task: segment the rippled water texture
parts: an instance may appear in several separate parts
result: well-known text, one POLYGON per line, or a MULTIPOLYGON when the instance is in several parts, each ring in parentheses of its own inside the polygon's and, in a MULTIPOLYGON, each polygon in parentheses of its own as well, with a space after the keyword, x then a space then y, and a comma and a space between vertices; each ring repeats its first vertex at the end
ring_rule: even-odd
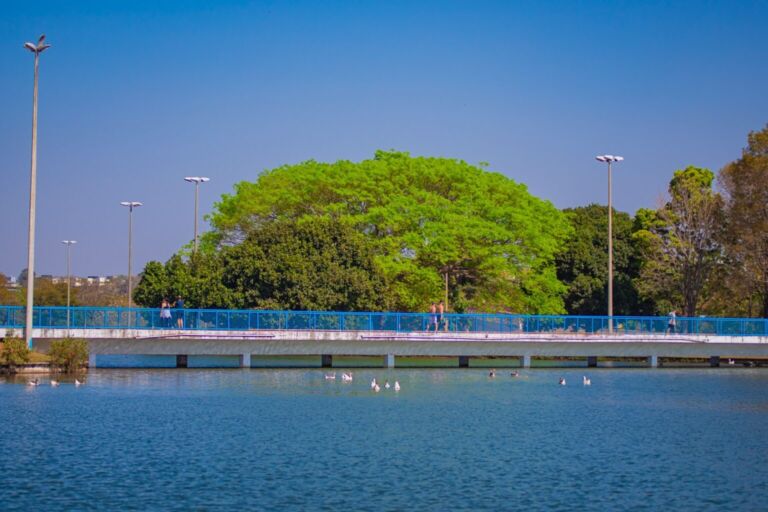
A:
POLYGON ((347 510, 698 510, 715 509, 764 510, 768 505, 768 370, 591 370, 592 387, 581 386, 582 370, 532 370, 512 379, 509 369, 490 379, 487 370, 356 370, 353 383, 325 380, 321 370, 98 370, 89 374, 85 386, 27 387, 24 379, 0 381, 0 510, 252 509, 347 510), (369 383, 372 377, 401 381, 402 391, 371 392, 369 383), (565 387, 557 385, 560 375, 568 379, 565 387))

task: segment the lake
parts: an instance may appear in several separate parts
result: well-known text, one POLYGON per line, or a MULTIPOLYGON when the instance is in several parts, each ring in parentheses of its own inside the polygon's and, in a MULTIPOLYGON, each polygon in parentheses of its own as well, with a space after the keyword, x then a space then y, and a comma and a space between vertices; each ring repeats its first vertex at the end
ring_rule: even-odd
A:
POLYGON ((27 377, 0 377, 0 510, 417 510, 715 510, 765 510, 768 496, 768 369, 534 369, 512 378, 509 370, 499 370, 493 379, 483 369, 355 369, 353 382, 326 379, 322 370, 159 369, 95 370, 80 388, 65 380, 59 387, 50 387, 45 376, 38 387, 25 386, 27 377), (369 389, 373 378, 400 382, 402 391, 369 389), (581 375, 590 375, 592 386, 582 386, 581 375), (568 385, 557 385, 561 375, 568 385))

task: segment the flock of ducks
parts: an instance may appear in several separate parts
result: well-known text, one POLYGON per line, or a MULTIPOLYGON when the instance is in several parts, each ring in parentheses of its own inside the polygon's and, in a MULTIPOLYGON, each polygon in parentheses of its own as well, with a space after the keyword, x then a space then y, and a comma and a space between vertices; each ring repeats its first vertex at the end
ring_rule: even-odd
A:
MULTIPOLYGON (((393 388, 395 392, 399 392, 401 388, 399 381, 395 381, 393 387, 387 379, 383 386, 384 389, 388 389, 393 388)), ((370 388, 377 393, 381 391, 382 387, 374 377, 370 384, 370 388)), ((353 376, 351 372, 344 372, 342 375, 342 381, 347 382, 353 381, 353 376)), ((336 372, 332 373, 328 373, 324 375, 325 380, 336 380, 336 372)), ((581 382, 585 386, 591 386, 591 379, 584 375, 581 382)), ((491 378, 496 378, 496 369, 491 369, 488 376, 491 378)), ((517 370, 510 373, 511 377, 516 378, 520 377, 520 373, 517 370)), ((566 379, 563 377, 559 377, 559 385, 564 386, 566 385, 566 379)))
MULTIPOLYGON (((393 388, 395 392, 399 392, 401 388, 399 381, 395 381, 393 386, 386 380, 383 387, 387 389, 393 388)), ((353 382, 353 374, 350 372, 343 372, 340 379, 344 382, 353 382)), ((373 378, 370 385, 371 389, 375 392, 380 392, 382 388, 375 378, 373 378)), ((40 381, 37 377, 26 382, 29 387, 36 387, 41 385, 40 381)), ((581 382, 585 386, 591 386, 591 379, 584 375, 581 382)), ((336 373, 329 373, 324 375, 325 380, 336 380, 336 373)), ((50 387, 58 387, 60 384, 59 380, 50 379, 50 387)), ((559 385, 566 386, 566 379, 563 377, 559 377, 559 385)), ((509 375, 514 378, 520 377, 519 371, 514 371, 509 375)), ((490 378, 496 378, 496 370, 492 369, 489 373, 490 378)), ((73 384, 78 387, 84 384, 76 378, 73 384)))
MULTIPOLYGON (((399 381, 395 381, 393 386, 390 384, 388 380, 386 380, 383 386, 384 389, 388 389, 392 388, 395 392, 399 392, 401 388, 399 381)), ((371 382, 370 387, 373 391, 377 393, 381 391, 382 387, 377 381, 375 377, 371 382)), ((353 382, 353 374, 350 372, 344 372, 341 376, 342 382, 353 382)), ((324 375, 325 380, 336 380, 336 372, 332 373, 328 373, 324 375)))
MULTIPOLYGON (((35 378, 27 381, 27 386, 32 387, 37 387, 41 385, 39 378, 35 378)), ((54 379, 50 379, 49 383, 51 387, 60 387, 60 381, 54 379)), ((75 378, 74 383, 75 387, 80 387, 84 383, 75 378)))
MULTIPOLYGON (((585 386, 591 386, 591 379, 586 376, 583 376, 582 383, 585 386)), ((491 369, 488 376, 491 378, 496 378, 496 369, 491 369)), ((566 379, 563 377, 559 377, 559 385, 564 386, 566 385, 566 379)), ((509 375, 514 378, 520 377, 520 373, 518 371, 514 371, 509 375)))

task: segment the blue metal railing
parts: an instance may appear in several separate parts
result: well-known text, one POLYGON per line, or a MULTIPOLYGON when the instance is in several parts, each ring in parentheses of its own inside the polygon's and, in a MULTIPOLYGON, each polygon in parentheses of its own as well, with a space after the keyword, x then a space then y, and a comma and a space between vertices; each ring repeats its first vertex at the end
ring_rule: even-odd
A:
MULTIPOLYGON (((430 323, 431 315, 424 313, 377 312, 282 311, 259 310, 217 310, 195 309, 172 310, 172 319, 161 319, 159 308, 71 307, 70 312, 70 327, 76 329, 178 329, 178 319, 182 318, 183 330, 221 330, 234 331, 257 330, 315 330, 421 332, 435 327, 430 323)), ((609 318, 604 316, 530 315, 502 314, 447 314, 440 330, 456 332, 511 333, 604 333, 608 332, 609 318)), ((768 336, 768 319, 757 318, 677 317, 675 333, 729 336, 768 336)), ((612 320, 614 332, 624 334, 665 334, 668 329, 668 317, 648 317, 614 316, 612 320)), ((33 323, 36 328, 67 328, 67 307, 34 307, 33 323)), ((0 306, 0 329, 24 327, 25 315, 24 306, 0 306)))

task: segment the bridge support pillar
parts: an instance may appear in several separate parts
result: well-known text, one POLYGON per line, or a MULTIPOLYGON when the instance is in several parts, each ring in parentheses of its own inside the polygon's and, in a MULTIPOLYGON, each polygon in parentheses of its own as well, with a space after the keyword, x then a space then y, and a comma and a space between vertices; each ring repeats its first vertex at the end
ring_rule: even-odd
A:
POLYGON ((524 355, 521 360, 521 364, 523 368, 530 368, 531 366, 531 356, 529 355, 524 355))
POLYGON ((587 359, 587 367, 592 368, 597 367, 597 356, 588 356, 587 359))
POLYGON ((710 359, 710 367, 720 367, 720 356, 711 356, 710 359))
POLYGON ((468 368, 469 366, 469 356, 459 356, 459 368, 468 368))
POLYGON ((251 353, 248 353, 240 355, 239 360, 241 369, 242 368, 250 368, 251 366, 251 353))
POLYGON ((658 357, 657 355, 653 355, 648 357, 648 365, 652 368, 658 368, 659 366, 659 362, 658 357))
POLYGON ((188 356, 186 355, 177 355, 176 358, 176 368, 188 368, 188 356))
POLYGON ((333 361, 333 359, 332 355, 327 354, 323 354, 322 356, 321 354, 321 366, 324 368, 331 368, 333 364, 332 359, 333 361))
POLYGON ((384 356, 384 364, 386 368, 394 368, 395 366, 395 356, 392 354, 388 354, 384 356))
POLYGON ((88 368, 90 369, 94 369, 97 367, 96 362, 96 354, 92 353, 89 353, 88 360, 88 368))

